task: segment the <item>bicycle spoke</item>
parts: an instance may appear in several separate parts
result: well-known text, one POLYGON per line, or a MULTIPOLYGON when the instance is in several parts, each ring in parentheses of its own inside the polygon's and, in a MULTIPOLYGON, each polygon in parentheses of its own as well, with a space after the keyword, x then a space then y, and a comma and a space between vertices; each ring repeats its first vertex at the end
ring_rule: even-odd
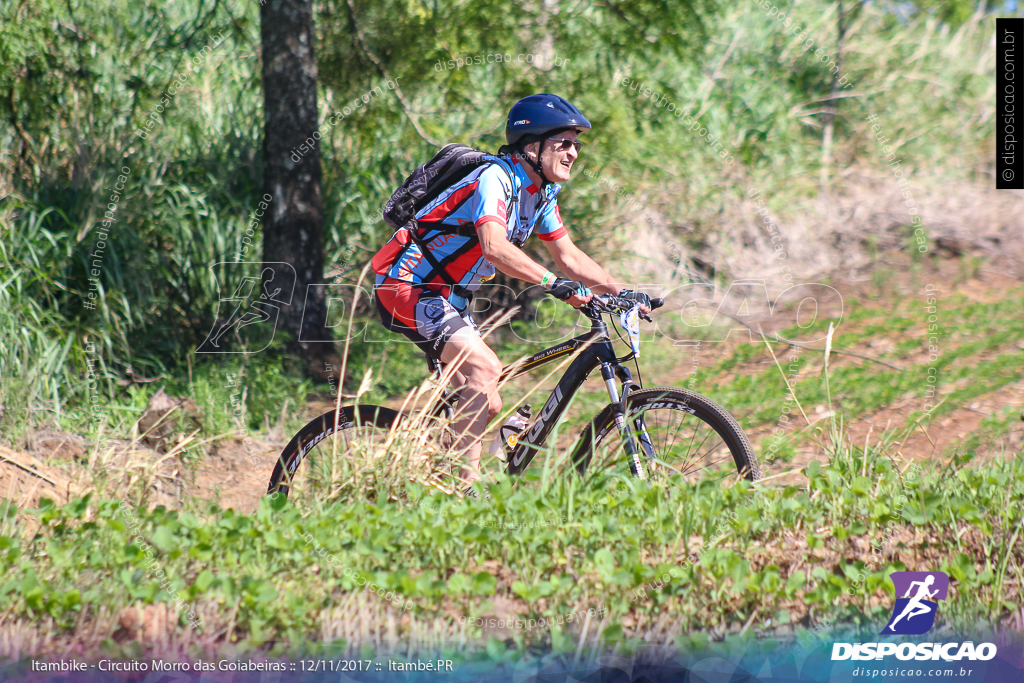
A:
MULTIPOLYGON (((666 435, 666 441, 664 451, 665 453, 671 449, 671 444, 674 440, 675 436, 681 432, 685 424, 685 415, 681 414, 679 417, 678 427, 674 432, 669 431, 671 435, 671 442, 669 435, 666 435)), ((674 421, 675 415, 674 413, 679 411, 673 411, 669 417, 670 426, 672 421, 674 421)))
POLYGON ((647 478, 667 480, 677 478, 688 483, 710 483, 717 485, 731 475, 748 478, 749 468, 745 466, 739 473, 731 465, 741 462, 741 457, 733 453, 724 436, 715 425, 690 408, 689 399, 672 396, 668 391, 663 395, 650 395, 644 404, 634 407, 627 418, 628 432, 624 433, 617 427, 611 426, 597 442, 596 462, 601 466, 628 467, 629 461, 625 446, 626 438, 632 438, 639 447, 646 463, 647 478))
MULTIPOLYGON (((667 453, 670 449, 671 441, 674 441, 674 437, 681 431, 685 423, 682 416, 674 433, 670 428, 666 430, 668 433, 665 437, 663 444, 658 444, 652 439, 651 444, 655 449, 655 454, 647 457, 652 460, 658 460, 658 453, 667 453)), ((654 425, 654 429, 647 423, 648 415, 651 414, 649 410, 643 410, 633 420, 633 424, 637 425, 638 420, 642 418, 647 428, 648 438, 650 435, 651 431, 657 431, 657 424, 654 425)), ((669 428, 674 420, 674 414, 669 414, 669 428)), ((637 426, 637 438, 639 438, 640 430, 637 426)), ((679 411, 671 411, 674 413, 679 411)))
MULTIPOLYGON (((713 461, 704 467, 704 469, 710 469, 710 466, 716 463, 731 459, 731 454, 730 454, 718 459, 713 461)), ((695 466, 687 469, 683 474, 685 475, 696 471, 702 468, 695 466)))
MULTIPOLYGON (((702 446, 705 444, 707 440, 711 435, 715 433, 712 429, 708 428, 708 433, 701 442, 697 448, 698 452, 702 446)), ((688 447, 686 456, 684 456, 686 462, 694 462, 695 459, 689 456, 689 453, 693 451, 688 447)), ((694 430, 694 438, 699 429, 699 428, 694 430)), ((691 445, 693 440, 693 436, 691 439, 691 445)))
MULTIPOLYGON (((713 454, 717 449, 715 448, 710 448, 704 453, 698 453, 697 457, 691 458, 691 462, 697 463, 713 454)), ((721 459, 714 461, 715 462, 719 462, 721 459)))
POLYGON ((693 433, 691 435, 690 443, 688 444, 686 452, 687 454, 691 452, 692 452, 692 447, 693 441, 696 436, 698 429, 694 429, 693 433))

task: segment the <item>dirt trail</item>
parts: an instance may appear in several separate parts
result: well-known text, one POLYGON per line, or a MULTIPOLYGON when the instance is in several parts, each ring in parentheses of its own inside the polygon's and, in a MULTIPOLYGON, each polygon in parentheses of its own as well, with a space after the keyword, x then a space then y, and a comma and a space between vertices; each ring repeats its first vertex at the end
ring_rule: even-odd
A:
MULTIPOLYGON (((212 455, 189 465, 143 444, 121 444, 126 471, 151 483, 151 502, 178 508, 184 491, 201 501, 212 501, 246 515, 255 510, 266 488, 265 477, 249 459, 256 455, 269 469, 290 436, 277 428, 259 435, 248 449, 239 439, 227 438, 214 445, 212 455)), ((51 498, 60 504, 89 489, 96 458, 81 437, 45 430, 30 436, 20 449, 0 449, 0 494, 24 507, 36 506, 41 497, 51 498)), ((833 277, 830 281, 847 299, 855 297, 875 307, 893 305, 899 300, 919 296, 924 282, 941 282, 940 302, 958 293, 983 304, 998 301, 1001 294, 1024 283, 1024 275, 1014 264, 991 266, 951 287, 960 274, 958 261, 938 261, 938 271, 918 275, 913 283, 908 259, 898 253, 880 261, 877 268, 896 268, 886 284, 889 293, 879 298, 878 278, 852 272, 833 277)), ((979 428, 987 415, 1004 414, 1008 406, 1019 413, 1024 404, 1024 379, 979 396, 928 423, 925 432, 919 430, 893 449, 905 458, 922 459, 942 458, 979 428)), ((847 427, 853 442, 861 445, 869 437, 873 442, 885 428, 902 426, 910 414, 925 408, 924 383, 921 392, 909 392, 877 411, 856 417, 847 427)), ((646 378, 647 384, 684 384, 691 371, 690 356, 682 353, 677 363, 660 371, 656 379, 646 378)), ((730 356, 747 335, 738 339, 702 346, 700 365, 707 368, 730 356)), ((825 459, 819 447, 801 446, 793 462, 773 465, 772 474, 803 467, 812 459, 825 459)), ((879 336, 851 351, 875 358, 893 349, 898 335, 879 336)), ((759 373, 775 362, 766 354, 738 364, 731 375, 759 373)), ((306 420, 334 408, 334 401, 327 395, 313 398, 301 409, 306 420)), ((1007 450, 1019 449, 1024 441, 1024 428, 1013 428, 997 445, 1007 450)), ((515 400, 534 382, 526 377, 511 384, 505 400, 515 400)), ((812 422, 826 420, 830 415, 825 406, 803 406, 812 422)), ((748 435, 755 443, 776 428, 774 424, 748 428, 748 435)), ((847 355, 834 355, 829 365, 870 362, 847 355)), ((970 336, 955 339, 950 335, 943 343, 947 352, 970 340, 970 336)), ((921 360, 916 353, 901 360, 905 365, 921 360)), ((1005 354, 1024 348, 1024 339, 1013 348, 998 350, 1005 354)), ((950 385, 941 387, 939 397, 960 387, 950 385)), ((388 407, 401 408, 402 398, 387 401, 388 407)), ((537 407, 547 392, 539 392, 531 401, 537 407)), ((783 344, 775 350, 778 357, 789 351, 783 344)), ((844 330, 854 329, 856 324, 846 321, 844 330)), ((792 423, 803 426, 802 417, 792 423)), ((946 321, 951 328, 957 321, 946 321)))

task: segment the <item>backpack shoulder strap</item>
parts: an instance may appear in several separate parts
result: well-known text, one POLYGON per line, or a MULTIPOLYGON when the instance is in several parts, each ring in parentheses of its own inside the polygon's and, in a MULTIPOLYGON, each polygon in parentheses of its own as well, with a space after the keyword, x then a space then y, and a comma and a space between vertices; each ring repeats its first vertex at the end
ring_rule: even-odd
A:
POLYGON ((431 269, 423 279, 428 282, 438 275, 448 285, 455 294, 464 298, 471 298, 472 294, 470 291, 458 284, 445 268, 436 258, 431 251, 428 246, 418 234, 418 226, 413 219, 409 225, 405 226, 412 240, 416 245, 425 259, 430 264, 431 269))
POLYGON ((499 166, 509 178, 510 185, 514 191, 515 189, 514 176, 515 176, 514 172, 509 164, 502 157, 494 156, 486 161, 490 163, 499 166))
MULTIPOLYGON (((447 166, 447 177, 443 176, 436 181, 436 185, 431 192, 415 203, 417 212, 434 201, 447 189, 470 174, 475 167, 495 165, 499 166, 509 179, 511 191, 510 209, 514 209, 518 202, 518 194, 515 186, 514 173, 507 164, 501 158, 487 154, 466 146, 456 145, 449 145, 449 147, 461 147, 455 158, 461 160, 454 168, 447 166)), ((438 223, 430 223, 430 230, 435 230, 444 234, 456 234, 460 236, 476 238, 475 226, 451 226, 438 223)))
POLYGON ((432 159, 417 170, 421 177, 426 176, 427 191, 417 198, 413 206, 413 217, 401 227, 407 231, 411 239, 431 267, 431 271, 423 279, 429 281, 438 276, 458 295, 469 299, 473 294, 456 283, 445 267, 431 252, 423 238, 427 230, 442 234, 455 234, 476 241, 478 237, 474 225, 452 226, 434 222, 419 224, 414 215, 434 201, 446 190, 469 175, 479 166, 497 164, 509 178, 512 194, 510 205, 511 211, 515 211, 518 200, 515 184, 514 173, 505 161, 500 158, 458 143, 450 143, 437 152, 432 159))
POLYGON ((515 178, 515 174, 510 165, 500 157, 496 157, 492 163, 498 166, 505 172, 508 177, 511 190, 511 199, 509 209, 509 215, 513 217, 518 213, 519 192, 516 187, 515 178))

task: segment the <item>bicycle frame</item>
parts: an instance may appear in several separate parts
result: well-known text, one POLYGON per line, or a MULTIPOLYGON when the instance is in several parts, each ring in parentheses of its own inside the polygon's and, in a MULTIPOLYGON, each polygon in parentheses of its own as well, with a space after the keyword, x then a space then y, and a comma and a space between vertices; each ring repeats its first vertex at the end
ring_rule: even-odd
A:
MULTIPOLYGON (((615 421, 622 432, 634 475, 643 478, 643 469, 636 446, 625 422, 625 403, 629 392, 641 388, 623 364, 634 357, 632 351, 621 358, 617 357, 605 322, 599 313, 583 311, 592 322, 590 331, 563 343, 531 355, 521 364, 504 367, 498 384, 541 366, 582 350, 569 366, 527 431, 522 435, 508 459, 506 470, 509 475, 519 474, 528 466, 561 418, 571 400, 592 372, 599 367, 613 405, 617 406, 615 421), (621 396, 615 381, 616 377, 622 382, 621 396)), ((442 411, 452 415, 453 405, 458 399, 458 390, 444 394, 435 409, 435 413, 442 411)), ((648 456, 654 456, 642 417, 637 417, 641 441, 648 456)), ((440 365, 428 358, 433 371, 440 373, 440 365)))

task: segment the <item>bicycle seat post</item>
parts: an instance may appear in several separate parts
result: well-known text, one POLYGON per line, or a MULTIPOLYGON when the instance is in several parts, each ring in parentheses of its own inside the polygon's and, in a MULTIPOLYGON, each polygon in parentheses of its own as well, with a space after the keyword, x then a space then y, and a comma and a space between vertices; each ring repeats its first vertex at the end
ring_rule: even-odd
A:
POLYGON ((429 372, 436 375, 439 381, 442 375, 443 371, 443 366, 440 362, 429 355, 425 355, 428 366, 429 372))

